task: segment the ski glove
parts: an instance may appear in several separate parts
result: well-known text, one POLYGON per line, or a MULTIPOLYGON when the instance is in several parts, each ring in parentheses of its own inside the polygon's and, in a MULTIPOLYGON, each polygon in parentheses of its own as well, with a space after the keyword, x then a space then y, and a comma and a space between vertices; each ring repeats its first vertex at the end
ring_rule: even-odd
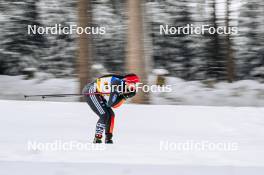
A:
POLYGON ((131 98, 136 95, 136 92, 131 92, 129 93, 123 94, 123 97, 126 99, 131 98))
POLYGON ((111 93, 108 101, 107 104, 108 107, 111 107, 115 105, 120 101, 122 100, 122 98, 118 92, 116 91, 115 91, 111 93))

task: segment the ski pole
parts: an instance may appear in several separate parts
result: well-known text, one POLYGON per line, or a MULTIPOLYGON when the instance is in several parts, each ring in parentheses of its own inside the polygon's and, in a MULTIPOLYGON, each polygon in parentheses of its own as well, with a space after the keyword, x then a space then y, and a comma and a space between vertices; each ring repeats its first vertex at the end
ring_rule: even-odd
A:
POLYGON ((109 93, 104 93, 94 92, 96 93, 91 93, 75 94, 53 94, 37 95, 24 95, 24 97, 25 99, 33 97, 41 97, 42 99, 46 98, 61 97, 76 96, 86 96, 90 95, 105 94, 111 94, 109 93))

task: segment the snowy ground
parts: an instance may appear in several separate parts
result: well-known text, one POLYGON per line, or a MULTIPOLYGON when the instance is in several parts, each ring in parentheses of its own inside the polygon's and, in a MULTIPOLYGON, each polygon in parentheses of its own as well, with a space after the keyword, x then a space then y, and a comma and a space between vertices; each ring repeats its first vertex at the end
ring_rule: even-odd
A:
POLYGON ((188 105, 218 106, 264 106, 264 84, 253 80, 243 80, 232 83, 219 82, 214 84, 210 83, 203 83, 199 81, 185 81, 181 79, 172 77, 167 77, 167 84, 172 85, 173 93, 156 93, 152 94, 154 98, 153 104, 165 104, 188 105))
MULTIPOLYGON (((24 95, 27 94, 42 94, 73 93, 77 93, 78 85, 77 81, 74 79, 63 79, 55 78, 49 75, 50 74, 39 73, 35 79, 26 80, 24 76, 12 76, 0 75, 0 99, 22 100, 24 100, 24 95)), ((73 101, 77 99, 75 98, 62 98, 64 99, 57 98, 58 99, 54 98, 50 99, 45 99, 47 100, 62 101, 60 100, 67 101, 73 101)), ((37 99, 30 99, 33 100, 40 100, 39 98, 37 99)))
MULTIPOLYGON (((207 83, 202 83, 198 81, 184 81, 178 78, 167 77, 167 84, 172 86, 172 92, 168 93, 151 93, 151 102, 154 104, 165 104, 188 105, 218 106, 260 106, 264 107, 264 84, 251 80, 245 80, 232 83, 225 83, 223 82, 210 85, 207 83)), ((55 78, 47 74, 38 73, 35 79, 29 80, 24 80, 22 76, 0 76, 0 99, 24 100, 24 94, 43 94, 66 93, 78 93, 78 83, 76 79, 61 79, 55 78)), ((74 98, 59 98, 45 99, 52 101, 77 101, 79 98, 74 98)), ((150 80, 151 84, 155 84, 155 77, 151 76, 150 80)), ((41 100, 37 98, 32 100, 41 100)))
POLYGON ((66 151, 46 149, 28 150, 28 142, 47 143, 53 143, 58 140, 64 143, 75 141, 81 143, 91 143, 93 136, 96 117, 85 103, 70 103, 35 101, 8 101, 0 100, 0 129, 0 174, 6 175, 27 174, 53 175, 90 174, 100 175, 111 174, 119 175, 176 174, 192 175, 197 174, 210 175, 214 174, 237 175, 264 175, 264 120, 263 116, 264 108, 244 107, 239 108, 229 107, 173 106, 164 105, 160 106, 144 105, 125 105, 116 111, 115 145, 102 145, 101 150, 82 150, 74 149, 66 151), (202 144, 210 143, 212 147, 198 147, 192 148, 189 144, 202 144), (217 145, 232 145, 230 150, 223 147, 213 147, 217 145), (185 147, 181 147, 179 143, 190 143, 185 147), (169 143, 170 147, 166 148, 163 143, 169 143))

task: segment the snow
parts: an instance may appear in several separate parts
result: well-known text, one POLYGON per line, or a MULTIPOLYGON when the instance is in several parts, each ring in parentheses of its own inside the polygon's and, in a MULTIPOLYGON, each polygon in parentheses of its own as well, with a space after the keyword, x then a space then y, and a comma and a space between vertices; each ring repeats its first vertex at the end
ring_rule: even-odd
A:
MULTIPOLYGON (((211 82, 189 81, 185 81, 181 79, 173 77, 167 77, 166 80, 167 81, 166 85, 172 85, 172 92, 162 93, 152 93, 153 104, 166 104, 189 105, 216 106, 264 106, 264 84, 254 80, 243 80, 231 83, 221 82, 217 83, 211 82)), ((154 81, 152 77, 152 82, 154 81)))
MULTIPOLYGON (((76 79, 71 78, 67 79, 55 78, 53 77, 49 74, 41 73, 37 73, 36 78, 34 79, 27 80, 23 79, 26 77, 22 76, 12 76, 0 75, 0 99, 25 100, 24 99, 24 95, 37 94, 44 94, 65 93, 78 93, 77 88, 78 90, 78 84, 76 79)), ((68 101, 73 101, 78 99, 76 98, 54 98, 50 99, 46 99, 46 100, 50 100, 61 101, 59 100, 68 101)), ((39 99, 31 99, 34 100, 41 100, 39 99)))
POLYGON ((169 74, 168 70, 164 69, 154 69, 152 72, 156 75, 164 75, 169 74))
POLYGON ((28 142, 50 143, 56 141, 66 142, 75 141, 82 143, 91 143, 93 138, 95 124, 98 117, 91 111, 86 103, 72 102, 17 101, 0 100, 0 129, 0 174, 10 175, 21 174, 41 174, 45 175, 52 174, 95 174, 99 175, 108 174, 129 174, 133 175, 158 174, 185 174, 190 175, 197 174, 212 175, 210 174, 243 175, 250 174, 259 175, 264 173, 264 120, 263 116, 264 108, 250 107, 213 107, 191 106, 149 105, 125 105, 115 111, 116 116, 114 140, 116 144, 110 145, 100 145, 105 149, 97 150, 79 150, 75 149, 67 151, 59 150, 28 150, 28 142), (206 149, 202 150, 196 149, 167 149, 161 149, 161 143, 183 143, 190 141, 197 143, 208 142, 215 144, 219 143, 236 144, 235 149, 230 150, 206 149))
MULTIPOLYGON (((243 80, 232 83, 219 82, 219 83, 192 81, 185 81, 179 78, 171 77, 166 77, 166 85, 171 85, 172 88, 172 92, 164 92, 160 93, 156 92, 151 93, 152 104, 194 105, 211 106, 249 106, 264 107, 264 84, 253 80, 243 80)), ((37 73, 36 78, 29 80, 25 80, 23 76, 10 76, 0 75, 0 99, 24 100, 24 95, 44 94, 71 93, 78 93, 78 80, 75 78, 55 78, 49 74, 41 73, 37 73)), ((79 99, 75 97, 69 97, 67 98, 51 98, 45 100, 54 101, 76 101, 79 99)), ((150 76, 150 84, 155 84, 156 76, 150 76)), ((29 100, 41 100, 38 98, 33 98, 29 100)))

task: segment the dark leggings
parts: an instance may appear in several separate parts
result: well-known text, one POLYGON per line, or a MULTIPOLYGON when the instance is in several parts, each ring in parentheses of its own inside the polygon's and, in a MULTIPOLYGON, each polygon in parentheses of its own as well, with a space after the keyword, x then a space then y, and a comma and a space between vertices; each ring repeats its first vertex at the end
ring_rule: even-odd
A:
MULTIPOLYGON (((88 104, 91 108, 99 117, 99 119, 96 125, 96 130, 95 134, 100 135, 102 135, 105 130, 106 137, 107 136, 112 137, 113 130, 114 126, 114 119, 115 115, 112 109, 106 105, 106 101, 101 95, 97 94, 93 95, 87 95, 86 98, 88 104)), ((92 84, 85 87, 83 92, 86 93, 94 93, 95 91, 93 84, 92 84)))

